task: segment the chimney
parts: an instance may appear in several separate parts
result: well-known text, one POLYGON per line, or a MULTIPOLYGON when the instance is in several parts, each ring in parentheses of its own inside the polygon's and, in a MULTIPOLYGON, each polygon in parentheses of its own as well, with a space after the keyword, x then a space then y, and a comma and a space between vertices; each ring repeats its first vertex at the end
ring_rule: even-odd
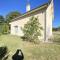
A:
POLYGON ((27 0, 26 11, 26 12, 30 11, 30 5, 29 0, 27 0))

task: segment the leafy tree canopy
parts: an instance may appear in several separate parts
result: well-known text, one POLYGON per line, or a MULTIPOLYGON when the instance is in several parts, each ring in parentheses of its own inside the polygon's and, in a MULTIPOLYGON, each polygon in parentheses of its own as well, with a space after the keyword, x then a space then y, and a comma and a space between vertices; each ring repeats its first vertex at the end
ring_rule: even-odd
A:
POLYGON ((21 15, 19 12, 15 11, 16 12, 10 12, 8 15, 7 13, 6 20, 9 24, 10 21, 13 21, 11 20, 21 15))

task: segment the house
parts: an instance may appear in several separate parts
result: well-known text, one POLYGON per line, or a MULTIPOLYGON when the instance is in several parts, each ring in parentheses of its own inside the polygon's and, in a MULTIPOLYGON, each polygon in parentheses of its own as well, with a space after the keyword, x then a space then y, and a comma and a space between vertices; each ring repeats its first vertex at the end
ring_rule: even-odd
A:
POLYGON ((38 16, 39 21, 41 25, 43 28, 42 35, 38 38, 43 41, 48 41, 48 40, 52 35, 52 24, 54 17, 54 11, 53 0, 50 0, 49 2, 42 5, 32 10, 30 10, 30 4, 28 3, 26 7, 26 11, 28 11, 24 14, 23 14, 20 16, 14 19, 12 19, 14 20, 9 23, 11 27, 11 32, 10 30, 11 35, 23 36, 24 34, 21 28, 24 28, 24 26, 29 20, 32 16, 37 17, 38 16))

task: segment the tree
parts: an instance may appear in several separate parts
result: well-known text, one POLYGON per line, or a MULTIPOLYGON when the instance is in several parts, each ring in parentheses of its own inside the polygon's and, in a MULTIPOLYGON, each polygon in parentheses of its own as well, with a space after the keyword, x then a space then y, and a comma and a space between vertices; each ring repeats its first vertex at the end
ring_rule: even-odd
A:
POLYGON ((13 19, 21 15, 19 12, 15 11, 13 12, 9 12, 11 13, 7 14, 5 20, 7 21, 5 21, 9 27, 10 30, 10 25, 9 24, 12 20, 13 19))
POLYGON ((53 27, 53 31, 60 31, 60 26, 58 27, 53 27))
POLYGON ((4 23, 5 21, 4 17, 0 15, 0 24, 4 23))
POLYGON ((5 20, 3 16, 1 14, 0 16, 0 35, 2 32, 2 25, 4 24, 5 20))
POLYGON ((10 12, 8 15, 7 13, 6 19, 7 24, 8 23, 12 21, 12 19, 13 19, 21 15, 19 12, 15 11, 16 12, 10 12))
POLYGON ((41 36, 41 30, 44 28, 42 28, 40 23, 39 22, 38 17, 31 17, 29 21, 28 20, 27 25, 26 23, 23 30, 24 34, 24 37, 29 41, 31 41, 38 40, 38 36, 41 36))
POLYGON ((58 31, 58 28, 54 27, 53 28, 52 30, 54 31, 58 31))

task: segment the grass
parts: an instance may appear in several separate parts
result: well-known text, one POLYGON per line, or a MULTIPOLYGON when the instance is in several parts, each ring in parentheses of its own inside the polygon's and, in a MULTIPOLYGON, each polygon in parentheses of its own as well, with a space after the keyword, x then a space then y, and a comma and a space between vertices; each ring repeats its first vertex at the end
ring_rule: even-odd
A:
POLYGON ((53 36, 52 40, 53 42, 58 43, 60 44, 60 32, 59 31, 55 31, 54 33, 53 31, 53 36))
MULTIPOLYGON (((8 50, 9 54, 9 58, 6 60, 12 60, 12 58, 11 58, 14 53, 15 53, 18 48, 19 48, 23 51, 24 55, 24 60, 60 60, 60 45, 58 44, 53 43, 52 45, 52 43, 48 44, 49 43, 44 43, 36 44, 24 41, 23 42, 21 38, 17 36, 5 35, 1 35, 0 38, 0 45, 3 45, 8 47, 9 51, 8 50)), ((60 36, 60 35, 59 34, 59 36, 60 36)))

